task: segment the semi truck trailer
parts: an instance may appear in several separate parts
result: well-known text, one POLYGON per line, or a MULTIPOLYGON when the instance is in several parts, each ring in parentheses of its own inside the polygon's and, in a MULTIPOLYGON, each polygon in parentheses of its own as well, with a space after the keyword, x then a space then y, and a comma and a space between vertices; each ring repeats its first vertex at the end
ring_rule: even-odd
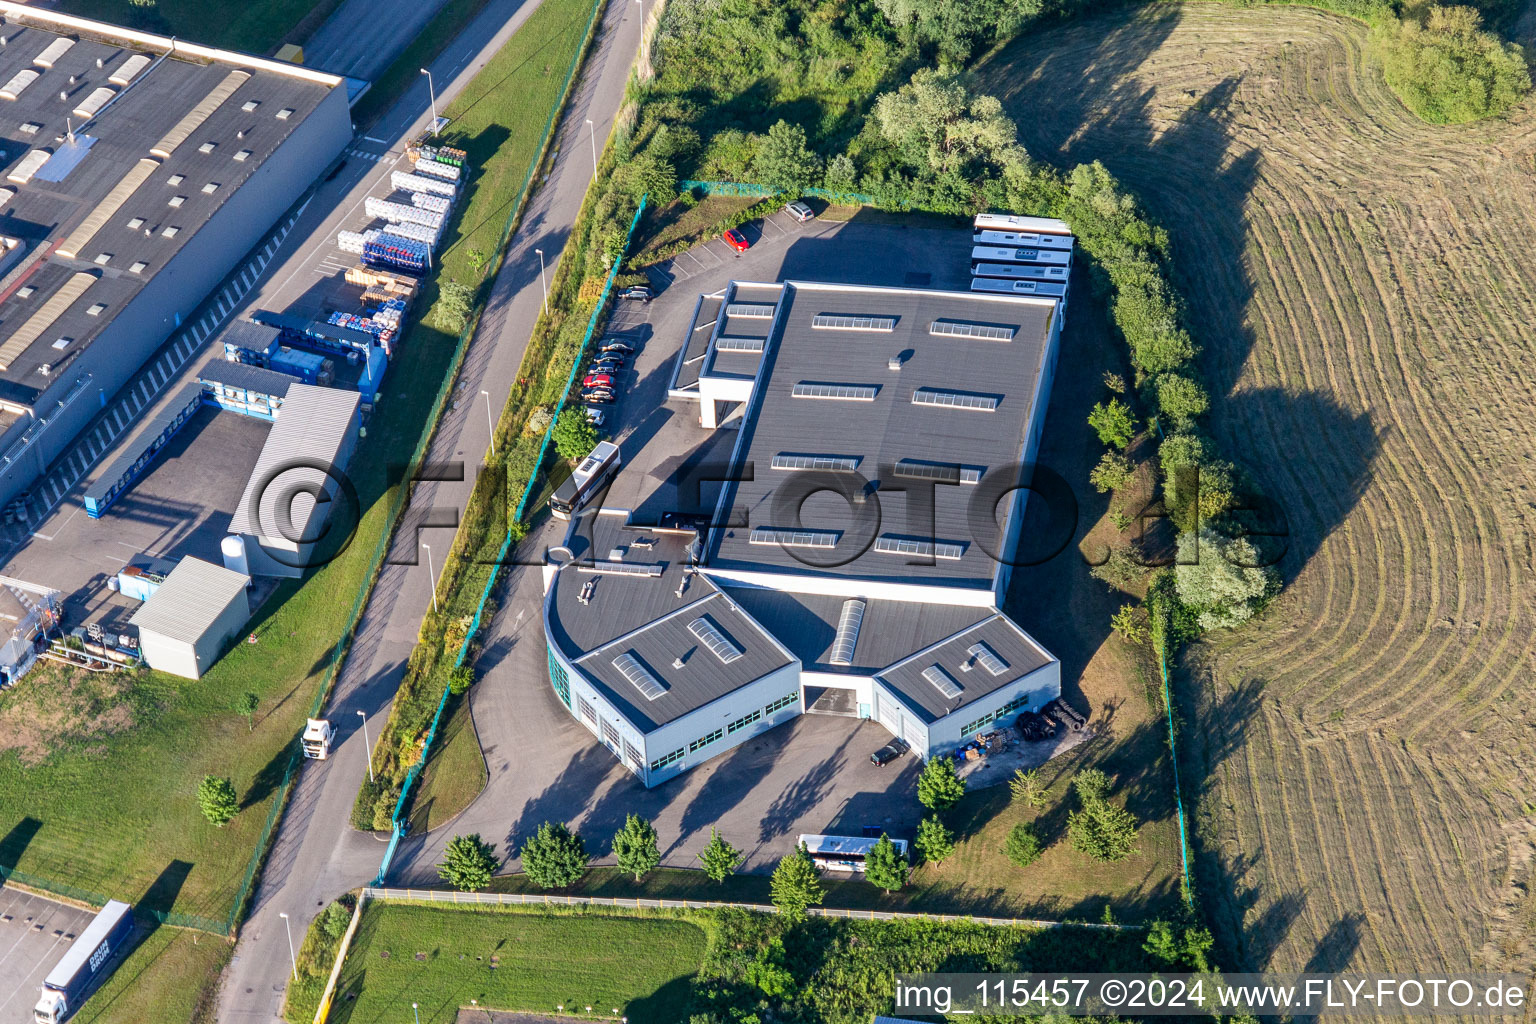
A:
POLYGON ((74 1013, 99 983, 115 969, 128 946, 134 925, 131 905, 114 899, 105 905, 45 978, 40 998, 34 1010, 35 1024, 59 1024, 74 1013))

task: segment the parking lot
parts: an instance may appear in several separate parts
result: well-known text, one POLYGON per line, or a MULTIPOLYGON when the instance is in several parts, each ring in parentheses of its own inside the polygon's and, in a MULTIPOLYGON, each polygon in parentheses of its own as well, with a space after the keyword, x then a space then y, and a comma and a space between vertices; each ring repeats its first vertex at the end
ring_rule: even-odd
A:
POLYGON ((43 979, 94 916, 92 912, 29 894, 8 886, 0 886, 0 1024, 31 1024, 33 1008, 39 996, 43 979))

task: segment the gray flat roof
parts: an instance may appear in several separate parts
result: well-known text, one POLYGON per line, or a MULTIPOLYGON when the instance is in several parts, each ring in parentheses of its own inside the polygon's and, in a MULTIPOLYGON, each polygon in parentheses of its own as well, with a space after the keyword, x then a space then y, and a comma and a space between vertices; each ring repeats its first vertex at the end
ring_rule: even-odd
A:
POLYGON ((962 632, 917 653, 877 675, 880 681, 899 694, 908 705, 930 723, 1006 686, 1056 660, 1003 613, 994 613, 962 632), (938 666, 962 691, 956 698, 946 698, 935 685, 923 676, 923 671, 938 666), (969 649, 981 642, 1001 661, 1002 671, 995 675, 975 659, 969 649))
POLYGON ((285 397, 291 385, 302 383, 300 378, 262 367, 216 358, 204 365, 198 372, 198 380, 278 397, 285 397))
POLYGON ((867 599, 851 665, 832 665, 829 659, 845 597, 794 593, 756 588, 724 586, 725 591, 764 628, 777 637, 800 659, 807 670, 834 673, 871 674, 996 614, 994 609, 900 601, 867 599))
POLYGON ((557 573, 552 584, 551 634, 561 649, 638 728, 650 730, 699 708, 791 662, 793 658, 703 575, 691 574, 681 596, 677 588, 684 577, 692 535, 627 527, 626 516, 586 512, 576 518, 566 542, 575 562, 557 573), (628 652, 666 689, 664 695, 648 700, 612 662, 628 652), (702 616, 743 653, 727 664, 708 649, 689 626, 702 616), (611 563, 660 567, 658 576, 586 571, 581 563, 611 563), (579 598, 589 582, 593 585, 585 605, 579 598), (673 667, 680 657, 684 666, 673 667))
POLYGON ((755 479, 730 483, 723 500, 734 516, 744 515, 750 528, 713 530, 706 562, 713 568, 852 578, 979 589, 991 586, 1004 527, 985 508, 979 517, 969 510, 977 493, 999 494, 1018 483, 1038 371, 1057 308, 1053 302, 1013 296, 788 282, 738 445, 735 464, 738 477, 751 465, 755 479), (859 475, 823 474, 821 478, 847 482, 857 501, 874 486, 885 500, 854 506, 867 511, 856 521, 844 496, 824 491, 800 503, 787 500, 797 472, 773 468, 774 456, 789 454, 857 457, 859 475), (932 516, 900 491, 920 494, 929 484, 891 472, 903 459, 978 469, 980 484, 934 486, 932 516), (752 528, 824 531, 835 537, 836 547, 821 550, 752 541, 752 528), (887 553, 874 548, 878 536, 894 541, 913 538, 958 546, 933 553, 887 553), (1001 328, 1001 339, 929 333, 935 321, 1001 328), (820 316, 890 318, 894 324, 820 327, 814 321, 820 316), (865 389, 854 396, 828 397, 826 384, 865 389), (890 369, 891 357, 900 357, 899 369, 890 369))
POLYGON ((0 395, 25 405, 52 379, 38 372, 47 363, 54 374, 88 346, 108 322, 159 272, 335 87, 302 74, 285 74, 262 59, 227 53, 227 59, 157 59, 162 51, 136 48, 131 39, 84 33, 50 68, 34 66, 34 58, 61 36, 7 10, 0 56, 0 85, 29 70, 39 74, 11 100, 0 100, 1 186, 15 193, 0 208, 0 234, 18 238, 28 251, 0 283, 0 395), (59 181, 44 180, 48 167, 25 184, 8 180, 20 162, 39 150, 52 151, 57 164, 80 159, 59 181), (97 278, 68 306, 39 322, 34 317, 77 272, 97 278), (111 89, 115 98, 88 121, 74 111, 99 89, 111 89), (129 58, 140 53, 152 60, 124 86, 109 82, 129 58), (200 106, 213 108, 179 143, 171 141, 185 118, 200 106), (20 352, 4 347, 30 324, 42 331, 20 352), (76 231, 93 213, 104 218, 94 233, 76 231), (67 139, 66 119, 72 122, 77 142, 67 139))
POLYGON ((696 385, 708 353, 710 340, 723 304, 723 292, 711 295, 701 295, 695 307, 695 313, 677 357, 678 361, 671 387, 677 389, 686 389, 696 385))
POLYGON ((315 504, 313 495, 323 488, 335 493, 336 478, 344 468, 334 464, 356 426, 361 395, 355 392, 296 383, 290 386, 227 530, 234 535, 311 540, 309 526, 315 504), (286 515, 280 516, 279 511, 291 513, 291 524, 286 515))
POLYGON ((184 557, 160 587, 133 614, 129 621, 131 625, 183 642, 194 643, 204 635, 232 601, 244 599, 245 590, 251 581, 248 576, 193 557, 184 557))

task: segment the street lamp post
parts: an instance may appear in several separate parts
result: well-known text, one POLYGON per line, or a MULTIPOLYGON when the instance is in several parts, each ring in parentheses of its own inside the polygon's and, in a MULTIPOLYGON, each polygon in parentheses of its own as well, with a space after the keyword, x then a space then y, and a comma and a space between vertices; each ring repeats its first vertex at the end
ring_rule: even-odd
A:
POLYGON ((415 1016, 416 1024, 419 1024, 419 1015, 418 1004, 414 1001, 412 1005, 415 1016))
POLYGON ((597 153, 595 145, 595 123, 591 118, 585 120, 589 127, 589 135, 591 142, 594 178, 596 177, 598 168, 597 153))
POLYGON ((490 448, 493 459, 495 455, 494 421, 492 414, 491 399, 488 390, 482 389, 481 393, 485 398, 485 402, 487 411, 488 427, 490 434, 490 448))
POLYGON ((544 252, 541 248, 534 250, 539 257, 540 263, 540 270, 541 288, 543 292, 543 309, 546 316, 548 314, 547 297, 547 285, 545 279, 545 269, 544 252))
POLYGON ((374 783, 374 775, 371 758, 371 746, 369 742, 366 724, 366 713, 360 709, 355 712, 362 719, 362 729, 364 733, 365 741, 365 754, 368 764, 370 783, 374 783))
POLYGON ((290 954, 292 966, 293 978, 297 982, 296 954, 293 943, 289 918, 289 914, 285 912, 280 912, 279 915, 284 921, 290 948, 290 954))
POLYGON ((421 74, 427 76, 429 87, 429 92, 431 107, 433 136, 436 137, 438 133, 438 118, 435 100, 435 87, 432 75, 428 69, 423 68, 419 69, 421 74))
POLYGON ((429 545, 424 543, 420 545, 427 553, 427 557, 429 572, 429 581, 432 588, 432 594, 434 613, 438 612, 438 602, 436 592, 436 580, 432 562, 431 550, 429 545))

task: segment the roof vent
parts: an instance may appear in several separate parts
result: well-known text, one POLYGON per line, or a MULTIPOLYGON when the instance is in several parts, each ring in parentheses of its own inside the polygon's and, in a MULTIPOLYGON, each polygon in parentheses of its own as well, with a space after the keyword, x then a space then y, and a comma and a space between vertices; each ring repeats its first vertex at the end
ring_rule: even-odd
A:
POLYGON ((615 547, 610 550, 608 557, 610 561, 622 561, 626 550, 622 547, 615 547))
POLYGON ((681 670, 685 664, 683 658, 680 656, 675 658, 672 664, 672 668, 681 670))
POLYGON ((898 354, 890 357, 888 361, 888 369, 895 371, 899 371, 904 363, 901 356, 898 354))

